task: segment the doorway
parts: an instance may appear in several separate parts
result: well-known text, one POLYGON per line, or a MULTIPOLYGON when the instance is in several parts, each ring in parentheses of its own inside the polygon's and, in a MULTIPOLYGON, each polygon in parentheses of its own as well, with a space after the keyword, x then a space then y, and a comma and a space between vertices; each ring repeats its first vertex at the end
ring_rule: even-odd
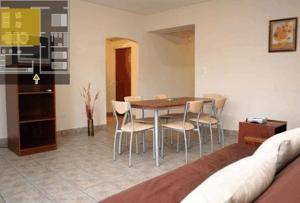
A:
POLYGON ((107 113, 110 114, 112 113, 112 101, 116 100, 119 101, 124 101, 124 96, 138 95, 138 61, 139 57, 138 48, 139 50, 138 43, 132 40, 123 38, 113 38, 108 38, 106 41, 106 103, 107 113))
POLYGON ((124 97, 129 96, 131 96, 131 49, 130 47, 128 48, 119 48, 115 50, 116 62, 116 68, 115 66, 116 72, 115 70, 116 76, 115 74, 116 82, 116 100, 119 101, 124 101, 124 97))

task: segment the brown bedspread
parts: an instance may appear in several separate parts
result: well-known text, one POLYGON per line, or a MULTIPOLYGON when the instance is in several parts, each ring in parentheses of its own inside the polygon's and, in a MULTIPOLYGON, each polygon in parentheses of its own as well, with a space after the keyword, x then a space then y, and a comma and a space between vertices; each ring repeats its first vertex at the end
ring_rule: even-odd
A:
POLYGON ((102 201, 102 203, 174 203, 179 202, 182 200, 202 182, 213 173, 222 168, 240 159, 253 154, 255 147, 243 144, 233 144, 204 157, 194 162, 162 175, 137 185, 102 201))
POLYGON ((300 157, 294 161, 287 166, 278 174, 276 176, 272 184, 255 202, 256 203, 285 203, 283 202, 290 203, 299 203, 300 201, 300 157))

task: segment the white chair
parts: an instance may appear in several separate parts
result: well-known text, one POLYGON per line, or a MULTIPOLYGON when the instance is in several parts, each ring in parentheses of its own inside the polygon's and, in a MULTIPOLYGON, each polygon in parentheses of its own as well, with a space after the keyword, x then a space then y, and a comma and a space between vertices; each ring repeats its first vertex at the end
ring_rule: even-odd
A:
MULTIPOLYGON (((171 120, 179 119, 183 117, 184 113, 170 113, 170 112, 169 108, 164 114, 160 115, 160 118, 164 120, 167 123, 171 120)), ((168 99, 168 96, 165 94, 159 94, 154 96, 154 99, 168 99)), ((173 143, 173 134, 171 130, 171 137, 170 139, 172 145, 173 143)))
POLYGON ((216 126, 218 130, 218 134, 219 143, 221 143, 223 147, 224 145, 224 132, 222 122, 222 112, 226 101, 226 97, 223 96, 218 94, 207 94, 203 95, 203 97, 208 99, 212 99, 213 101, 209 113, 201 115, 199 119, 194 119, 196 118, 191 119, 192 122, 198 122, 200 125, 209 127, 211 142, 211 151, 213 151, 213 139, 212 126, 216 126))
POLYGON ((129 150, 129 167, 131 167, 131 163, 132 163, 131 159, 132 149, 132 141, 134 133, 144 132, 148 130, 153 130, 154 126, 150 124, 140 123, 134 122, 131 106, 129 102, 112 101, 113 111, 116 121, 116 129, 114 138, 113 155, 113 160, 116 160, 116 144, 118 137, 119 139, 119 150, 120 150, 122 142, 122 137, 123 133, 130 133, 129 150), (119 121, 118 114, 124 115, 121 125, 120 126, 119 121), (129 121, 127 123, 127 117, 129 121))
MULTIPOLYGON (((140 123, 150 124, 154 124, 154 117, 145 117, 145 113, 143 108, 142 111, 142 118, 135 119, 135 122, 140 123)), ((124 97, 124 101, 129 102, 141 101, 142 99, 142 97, 140 96, 126 96, 128 97, 124 97)), ((145 133, 144 132, 142 137, 143 149, 144 154, 146 151, 145 137, 145 133)), ((136 135, 136 152, 137 154, 139 150, 138 147, 138 138, 136 135)), ((155 143, 153 142, 153 159, 155 159, 155 152, 154 147, 155 149, 155 143)), ((137 112, 133 112, 133 114, 134 118, 138 117, 138 113, 137 112)), ((154 134, 153 136, 153 140, 154 140, 154 134)), ((127 138, 126 136, 126 140, 127 142, 127 138)))
MULTIPOLYGON (((143 108, 142 110, 142 113, 141 118, 136 119, 135 118, 135 122, 144 123, 153 124, 154 122, 154 118, 152 117, 145 117, 145 113, 143 108)), ((124 101, 127 102, 129 102, 142 101, 142 97, 140 96, 126 96, 128 97, 124 97, 124 101)), ((136 118, 139 116, 137 112, 133 110, 133 116, 136 118)))
MULTIPOLYGON (((190 101, 186 103, 183 119, 182 121, 176 121, 165 124, 162 125, 163 129, 170 129, 183 133, 184 138, 185 150, 185 157, 186 163, 188 162, 187 151, 187 132, 194 130, 198 132, 199 140, 199 145, 200 157, 202 154, 202 143, 200 130, 200 126, 198 122, 197 121, 195 125, 192 123, 187 121, 188 119, 188 113, 197 114, 197 118, 195 119, 199 119, 201 115, 203 107, 203 101, 190 101)), ((161 155, 163 158, 164 154, 164 133, 162 133, 162 137, 161 142, 162 142, 161 155)), ((177 151, 179 151, 179 141, 177 141, 177 151)))

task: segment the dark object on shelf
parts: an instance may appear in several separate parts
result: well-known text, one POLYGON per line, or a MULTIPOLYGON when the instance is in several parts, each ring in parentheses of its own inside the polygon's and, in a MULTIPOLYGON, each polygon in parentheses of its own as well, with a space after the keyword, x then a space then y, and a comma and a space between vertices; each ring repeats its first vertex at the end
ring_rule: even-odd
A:
POLYGON ((93 120, 88 120, 88 136, 94 136, 94 124, 93 120))
MULTIPOLYGON (((34 74, 32 75, 10 75, 10 79, 14 80, 15 84, 6 85, 7 120, 8 142, 8 148, 19 155, 25 155, 57 149, 56 140, 56 127, 55 104, 55 75, 40 75, 41 79, 39 84, 35 85, 32 79, 34 74), (51 92, 47 91, 51 88, 51 92)), ((38 70, 37 66, 34 70, 38 70)))
POLYGON ((287 127, 287 122, 285 121, 267 120, 267 122, 263 124, 259 124, 246 122, 240 122, 239 125, 239 143, 244 143, 253 145, 257 146, 259 145, 267 139, 272 136, 283 132, 286 131, 287 127))

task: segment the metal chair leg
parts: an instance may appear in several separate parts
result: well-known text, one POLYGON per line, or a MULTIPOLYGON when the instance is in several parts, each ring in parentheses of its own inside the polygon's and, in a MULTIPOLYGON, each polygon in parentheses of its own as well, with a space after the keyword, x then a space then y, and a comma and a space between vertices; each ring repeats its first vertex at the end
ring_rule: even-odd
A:
POLYGON ((201 158, 202 154, 202 140, 201 135, 199 127, 197 130, 199 139, 199 150, 200 154, 199 152, 201 158))
POLYGON ((132 163, 131 159, 132 157, 132 143, 133 137, 133 133, 132 131, 130 135, 129 150, 129 167, 131 167, 132 163))
POLYGON ((186 165, 188 163, 187 150, 187 140, 186 131, 182 131, 184 132, 184 137, 185 151, 185 157, 186 165))
POLYGON ((224 147, 224 129, 222 123, 221 124, 221 135, 222 139, 221 144, 222 142, 222 147, 224 147))
POLYGON ((217 124, 218 136, 218 144, 221 144, 222 143, 221 139, 222 140, 221 136, 222 138, 221 132, 221 128, 220 123, 217 124))
POLYGON ((117 136, 118 132, 116 131, 114 136, 114 140, 113 151, 113 161, 117 160, 116 159, 116 154, 115 156, 116 152, 116 148, 117 136))
POLYGON ((207 129, 205 125, 204 124, 202 131, 203 139, 203 141, 206 145, 207 141, 207 129))
POLYGON ((118 153, 121 154, 122 148, 122 142, 123 132, 121 132, 119 136, 119 146, 118 153))
POLYGON ((210 123, 209 128, 210 132, 211 144, 211 152, 213 152, 213 135, 212 130, 212 126, 210 123))

